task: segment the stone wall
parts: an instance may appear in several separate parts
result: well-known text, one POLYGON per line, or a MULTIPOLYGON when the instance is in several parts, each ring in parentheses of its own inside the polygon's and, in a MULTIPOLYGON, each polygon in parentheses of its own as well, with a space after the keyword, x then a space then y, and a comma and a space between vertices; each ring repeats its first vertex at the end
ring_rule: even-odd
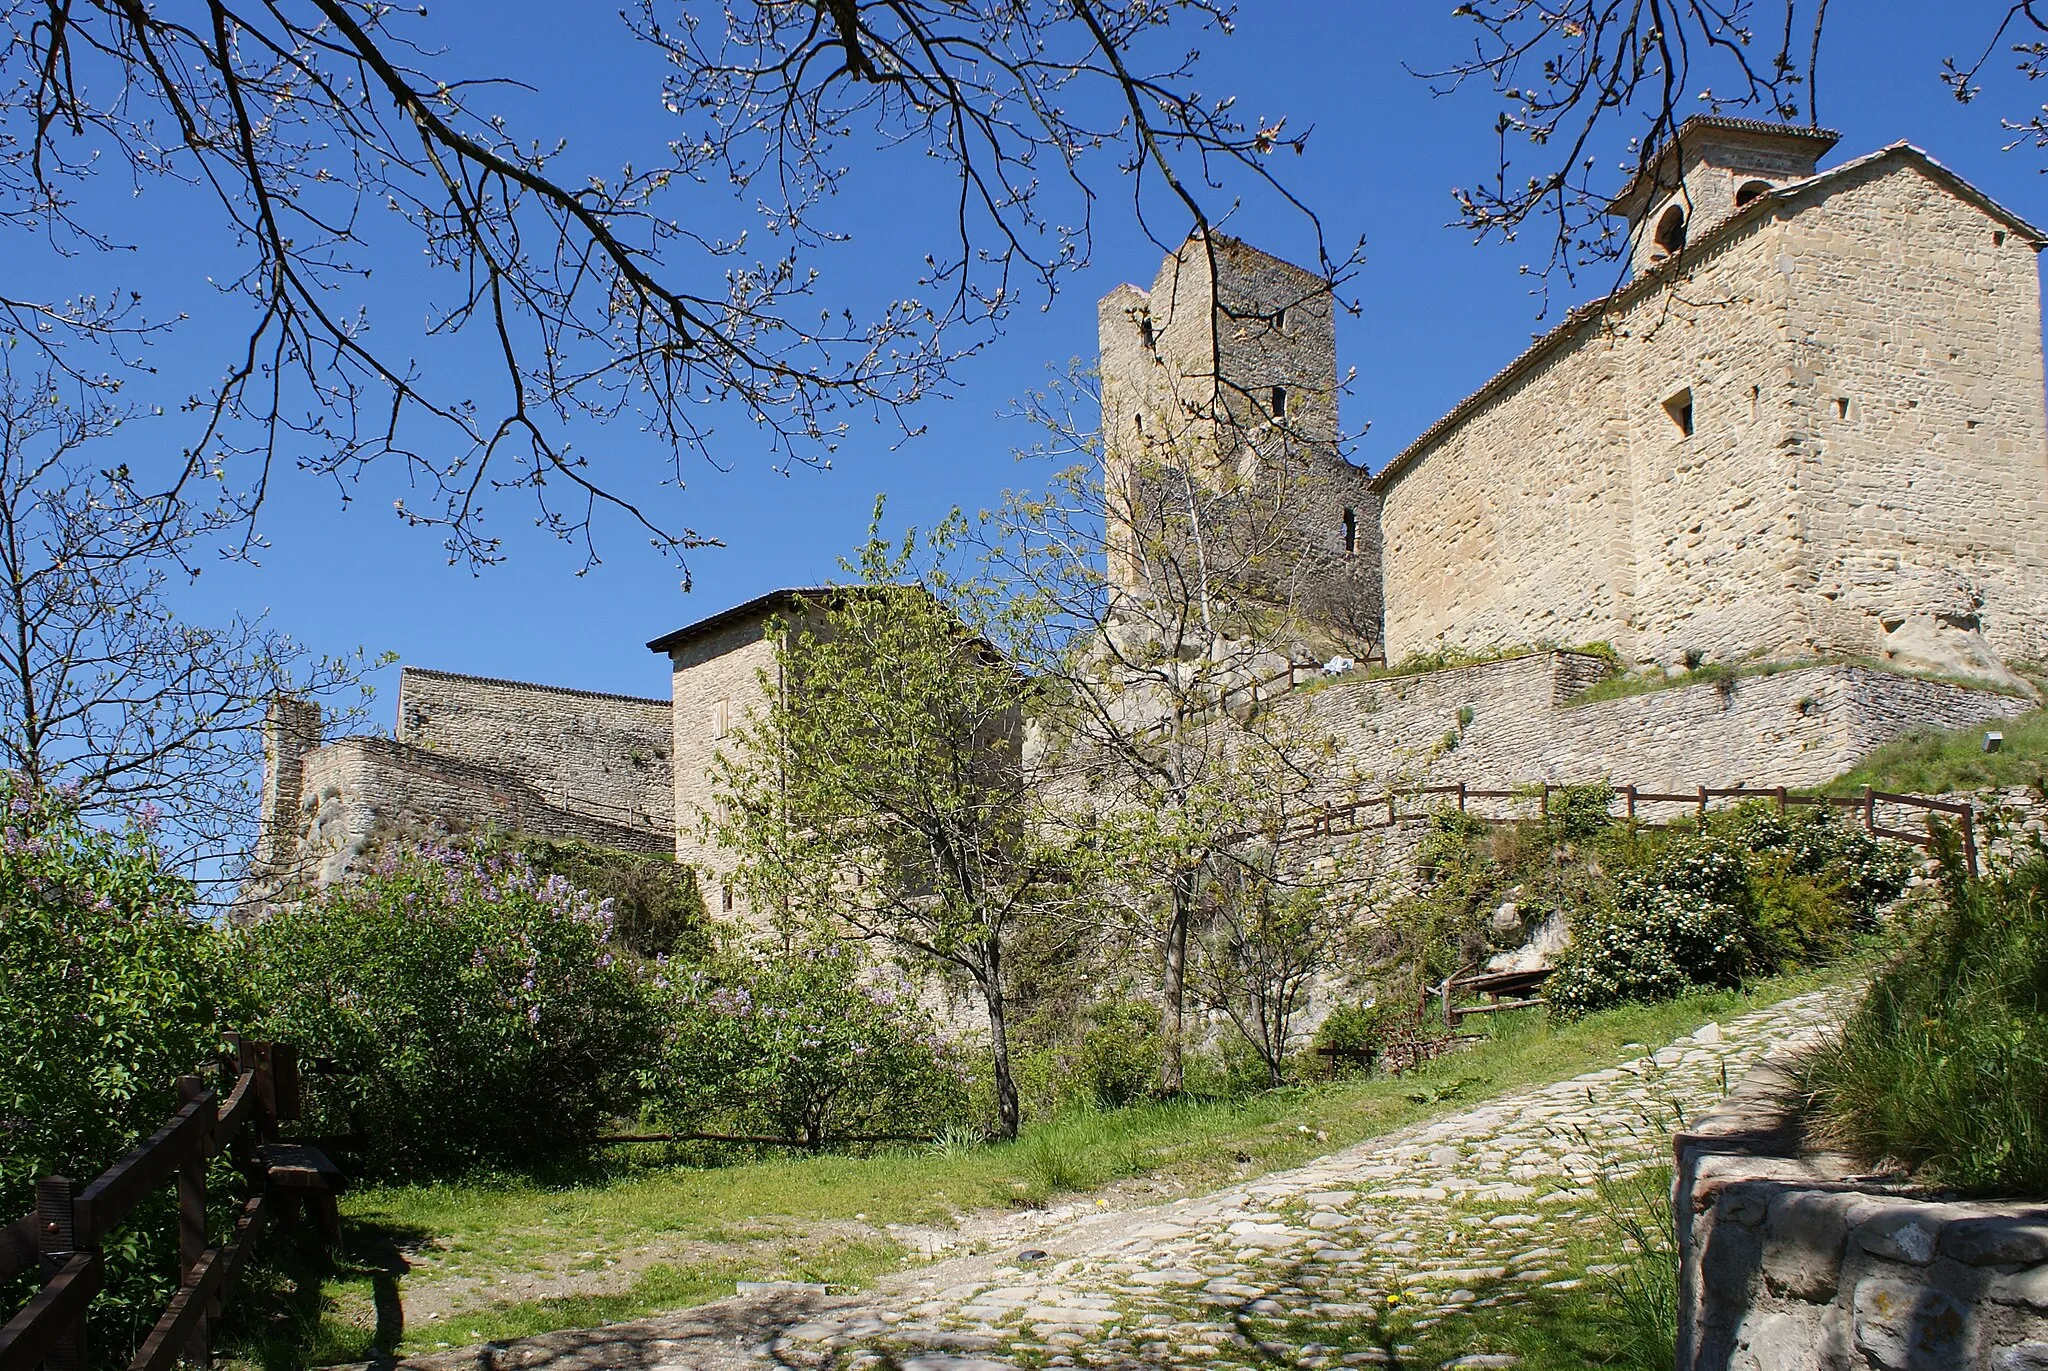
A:
POLYGON ((1446 644, 1471 651, 1527 643, 1610 643, 1632 662, 1811 654, 1882 655, 1900 630, 1981 629, 2006 658, 2048 656, 2048 419, 2044 419, 2036 243, 1918 152, 1901 147, 1767 195, 1680 259, 1571 320, 1396 460, 1380 477, 1389 660, 1446 644))
POLYGON ((442 756, 472 762, 521 781, 560 808, 588 814, 631 829, 672 827, 674 785, 670 754, 673 745, 671 711, 668 701, 550 687, 406 667, 401 672, 398 708, 398 741, 442 756))
POLYGON ((1543 652, 1474 666, 1401 676, 1334 680, 1285 696, 1272 707, 1299 712, 1307 734, 1335 743, 1327 785, 1331 794, 1372 793, 1388 786, 1456 783, 1492 788, 1542 781, 1561 783, 1606 779, 1647 789, 1822 784, 1854 766, 1866 753, 1914 728, 1970 728, 2019 715, 2035 706, 2023 698, 1856 665, 1827 664, 1712 682, 1668 686, 1643 694, 1573 704, 1574 697, 1606 676, 1610 664, 1587 654, 1543 652))
POLYGON ((771 610, 765 610, 689 640, 672 653, 674 793, 674 853, 706 875, 701 885, 711 912, 738 912, 725 880, 734 859, 704 839, 700 823, 714 805, 714 761, 719 752, 733 747, 732 731, 766 706, 761 674, 777 672, 774 643, 763 635, 771 610))
POLYGON ((306 883, 325 884, 348 874, 373 838, 418 833, 452 837, 489 827, 554 837, 580 838, 609 848, 670 857, 675 847, 667 824, 613 822, 554 804, 550 796, 516 776, 478 763, 386 739, 356 736, 313 749, 300 757, 301 799, 294 820, 290 853, 260 874, 267 888, 306 883))
POLYGON ((1808 1368, 1880 1368, 1884 1371, 2029 1371, 2048 1366, 2048 1206, 2037 1202, 1948 1202, 1855 1173, 1848 1159, 1804 1150, 1796 1080, 1782 1058, 1753 1070, 1729 1097, 1675 1139, 1674 1218, 1680 1273, 1677 1371, 1804 1371, 1808 1368))

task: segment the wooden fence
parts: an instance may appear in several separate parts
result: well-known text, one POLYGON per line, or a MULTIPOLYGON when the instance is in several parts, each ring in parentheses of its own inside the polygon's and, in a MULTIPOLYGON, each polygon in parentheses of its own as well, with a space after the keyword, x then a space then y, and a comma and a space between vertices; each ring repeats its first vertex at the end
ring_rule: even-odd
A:
POLYGON ((0 1230, 0 1282, 40 1265, 43 1283, 39 1292, 0 1329, 0 1371, 84 1371, 87 1364, 87 1308, 104 1281, 105 1261, 99 1246, 151 1193, 174 1181, 177 1188, 180 1286, 130 1364, 130 1371, 165 1371, 183 1357, 205 1366, 210 1360, 210 1326, 254 1242, 272 1216, 272 1188, 255 1141, 275 1143, 277 1123, 298 1114, 296 1057, 288 1046, 230 1037, 236 1059, 223 1065, 222 1080, 233 1079, 224 1098, 197 1075, 179 1078, 180 1107, 164 1125, 82 1190, 60 1175, 38 1181, 35 1210, 0 1230), (255 1191, 241 1207, 225 1242, 209 1246, 207 1228, 207 1171, 212 1158, 231 1147, 255 1191))
MULTIPOLYGON (((1978 875, 1979 857, 1973 808, 1968 804, 1865 788, 1860 796, 1823 796, 1794 794, 1786 787, 1695 787, 1689 791, 1655 792, 1631 785, 1615 788, 1609 811, 1629 821, 1652 826, 1669 826, 1677 816, 1658 821, 1643 817, 1643 808, 1682 806, 1695 818, 1706 815, 1715 800, 1767 800, 1781 812, 1794 807, 1830 807, 1855 812, 1867 833, 1931 849, 1935 820, 1946 817, 1958 823, 1967 872, 1978 875), (1879 823, 1882 807, 1905 808, 1925 815, 1925 828, 1921 833, 1879 823)), ((1504 823, 1548 816, 1552 796, 1568 787, 1544 782, 1515 789, 1483 789, 1461 783, 1396 789, 1325 806, 1288 830, 1289 836, 1339 835, 1395 826, 1401 821, 1425 818, 1435 809, 1451 803, 1463 813, 1473 802, 1518 802, 1536 805, 1535 814, 1479 814, 1487 822, 1504 823), (1402 812, 1401 802, 1434 797, 1439 801, 1425 809, 1402 812)))

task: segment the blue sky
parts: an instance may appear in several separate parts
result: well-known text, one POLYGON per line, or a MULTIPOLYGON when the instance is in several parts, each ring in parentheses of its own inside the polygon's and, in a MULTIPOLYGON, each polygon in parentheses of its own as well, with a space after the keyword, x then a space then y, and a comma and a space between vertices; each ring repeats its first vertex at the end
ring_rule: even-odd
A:
MULTIPOLYGON (((287 475, 262 515, 271 548, 259 566, 215 566, 181 596, 191 616, 268 607, 276 622, 323 652, 362 646, 435 668, 655 696, 666 694, 666 664, 645 651, 645 640, 774 586, 819 581, 862 534, 876 493, 889 494, 891 523, 928 523, 955 504, 978 509, 1039 475, 1011 455, 1031 433, 998 413, 1054 369, 1093 353, 1094 300, 1122 281, 1149 282, 1159 259, 1111 188, 1100 207, 1093 259, 1046 309, 1020 310, 1003 336, 960 370, 955 396, 921 407, 922 436, 892 446, 892 430, 864 425, 824 471, 773 472, 760 442, 736 427, 718 440, 722 471, 703 463, 682 491, 662 491, 660 514, 720 537, 727 546, 691 554, 694 592, 683 594, 677 571, 621 523, 600 529, 603 563, 579 577, 580 554, 535 531, 519 496, 499 497, 491 523, 508 538, 508 563, 478 572, 448 565, 437 536, 407 529, 391 514, 398 473, 372 473, 345 508, 333 483, 287 475)), ((1488 168, 1491 104, 1433 97, 1401 64, 1430 65, 1452 56, 1461 33, 1443 5, 1367 0, 1246 0, 1236 37, 1210 44, 1201 88, 1239 95, 1241 109, 1315 127, 1305 157, 1284 159, 1287 178, 1340 243, 1364 234, 1368 260, 1354 287, 1362 311, 1339 325, 1340 366, 1358 369, 1343 415, 1346 429, 1366 429, 1352 456, 1375 467, 1505 363, 1544 325, 1520 268, 1538 248, 1472 242, 1453 228, 1451 190, 1488 168)), ((1972 108, 1957 107, 1936 79, 1940 57, 1979 44, 1991 7, 1867 1, 1836 5, 1823 69, 1822 120, 1845 133, 1833 161, 1907 138, 2036 222, 2048 219, 2041 153, 2002 150, 1997 114, 2024 112, 2030 91, 2007 79, 1972 108)), ((570 164, 608 172, 626 152, 674 132, 658 105, 658 72, 622 43, 609 16, 565 35, 553 21, 563 9, 533 0, 448 0, 434 11, 458 67, 513 70, 537 89, 512 100, 515 130, 570 138, 570 164)), ((858 172, 844 206, 856 237, 837 264, 904 293, 923 240, 931 188, 894 165, 858 172)), ((144 254, 154 300, 199 309, 174 355, 207 359, 221 321, 179 297, 179 279, 209 258, 173 215, 171 240, 144 254)), ((1285 256, 1306 256, 1304 227, 1268 205, 1250 204, 1230 225, 1238 235, 1285 256)), ((624 424, 577 434, 579 448, 601 463, 648 461, 651 446, 624 424)), ((395 287, 374 298, 376 326, 397 339, 418 328, 415 303, 395 287)), ((395 707, 395 671, 383 673, 377 716, 388 727, 395 707)), ((1596 272, 1551 312, 1612 282, 1596 272)))

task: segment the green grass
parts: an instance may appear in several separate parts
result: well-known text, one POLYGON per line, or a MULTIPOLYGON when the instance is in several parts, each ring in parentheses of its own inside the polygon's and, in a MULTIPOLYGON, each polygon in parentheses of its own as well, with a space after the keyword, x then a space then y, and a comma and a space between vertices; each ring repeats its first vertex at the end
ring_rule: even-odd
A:
POLYGON ((1870 1164, 1898 1164, 1933 1185, 1973 1194, 2041 1196, 2048 1193, 2048 1125, 2041 1108, 2048 1086, 2048 857, 2036 857, 1987 879, 1956 883, 1947 899, 1914 917, 1911 943, 1876 978, 1869 993, 1843 1028, 1803 1062, 1804 1082, 1814 1093, 1821 1131, 1830 1144, 1870 1164))
POLYGON ((1825 788, 1832 793, 1855 793, 1866 787, 1901 793, 1936 793, 2010 786, 2048 787, 2048 711, 2037 711, 1991 725, 1955 730, 1927 730, 1911 733, 1871 753, 1862 764, 1825 788), (2001 751, 1987 754, 1982 748, 1986 729, 2003 733, 2001 751))
POLYGON ((1194 1190, 1297 1164, 1339 1147, 1524 1086, 1563 1078, 1622 1058, 1624 1045, 1662 1044, 1714 1019, 1811 989, 1833 976, 1775 978, 1744 992, 1706 992, 1658 1005, 1624 1007, 1547 1030, 1505 1014, 1488 1043, 1406 1079, 1343 1079, 1228 1100, 1181 1100, 1064 1116, 1031 1126, 1018 1143, 686 1165, 623 1158, 573 1183, 507 1178, 431 1185, 365 1187, 344 1197, 345 1252, 331 1264, 304 1250, 262 1275, 224 1349, 269 1371, 367 1358, 378 1348, 403 1354, 632 1318, 729 1294, 736 1279, 799 1279, 856 1288, 909 1259, 886 1225, 949 1223, 969 1211, 1042 1203, 1058 1193, 1091 1190, 1118 1179, 1151 1175, 1194 1190), (600 1293, 493 1296, 492 1288, 530 1278, 556 1285, 653 1246, 661 1258, 600 1293), (458 1281, 466 1292, 433 1321, 418 1315, 422 1291, 458 1281))

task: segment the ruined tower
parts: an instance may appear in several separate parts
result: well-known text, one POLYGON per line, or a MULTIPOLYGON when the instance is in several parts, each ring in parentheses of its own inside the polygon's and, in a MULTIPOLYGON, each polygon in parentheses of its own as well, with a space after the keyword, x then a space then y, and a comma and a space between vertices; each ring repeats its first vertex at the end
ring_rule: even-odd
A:
POLYGON ((1316 275, 1221 234, 1197 234, 1166 258, 1149 292, 1127 284, 1106 295, 1098 306, 1112 594, 1142 597, 1156 592, 1160 562, 1199 557, 1215 598, 1283 610, 1298 629, 1364 654, 1380 641, 1379 505, 1364 469, 1347 462, 1338 450, 1338 384, 1332 287, 1316 275))

